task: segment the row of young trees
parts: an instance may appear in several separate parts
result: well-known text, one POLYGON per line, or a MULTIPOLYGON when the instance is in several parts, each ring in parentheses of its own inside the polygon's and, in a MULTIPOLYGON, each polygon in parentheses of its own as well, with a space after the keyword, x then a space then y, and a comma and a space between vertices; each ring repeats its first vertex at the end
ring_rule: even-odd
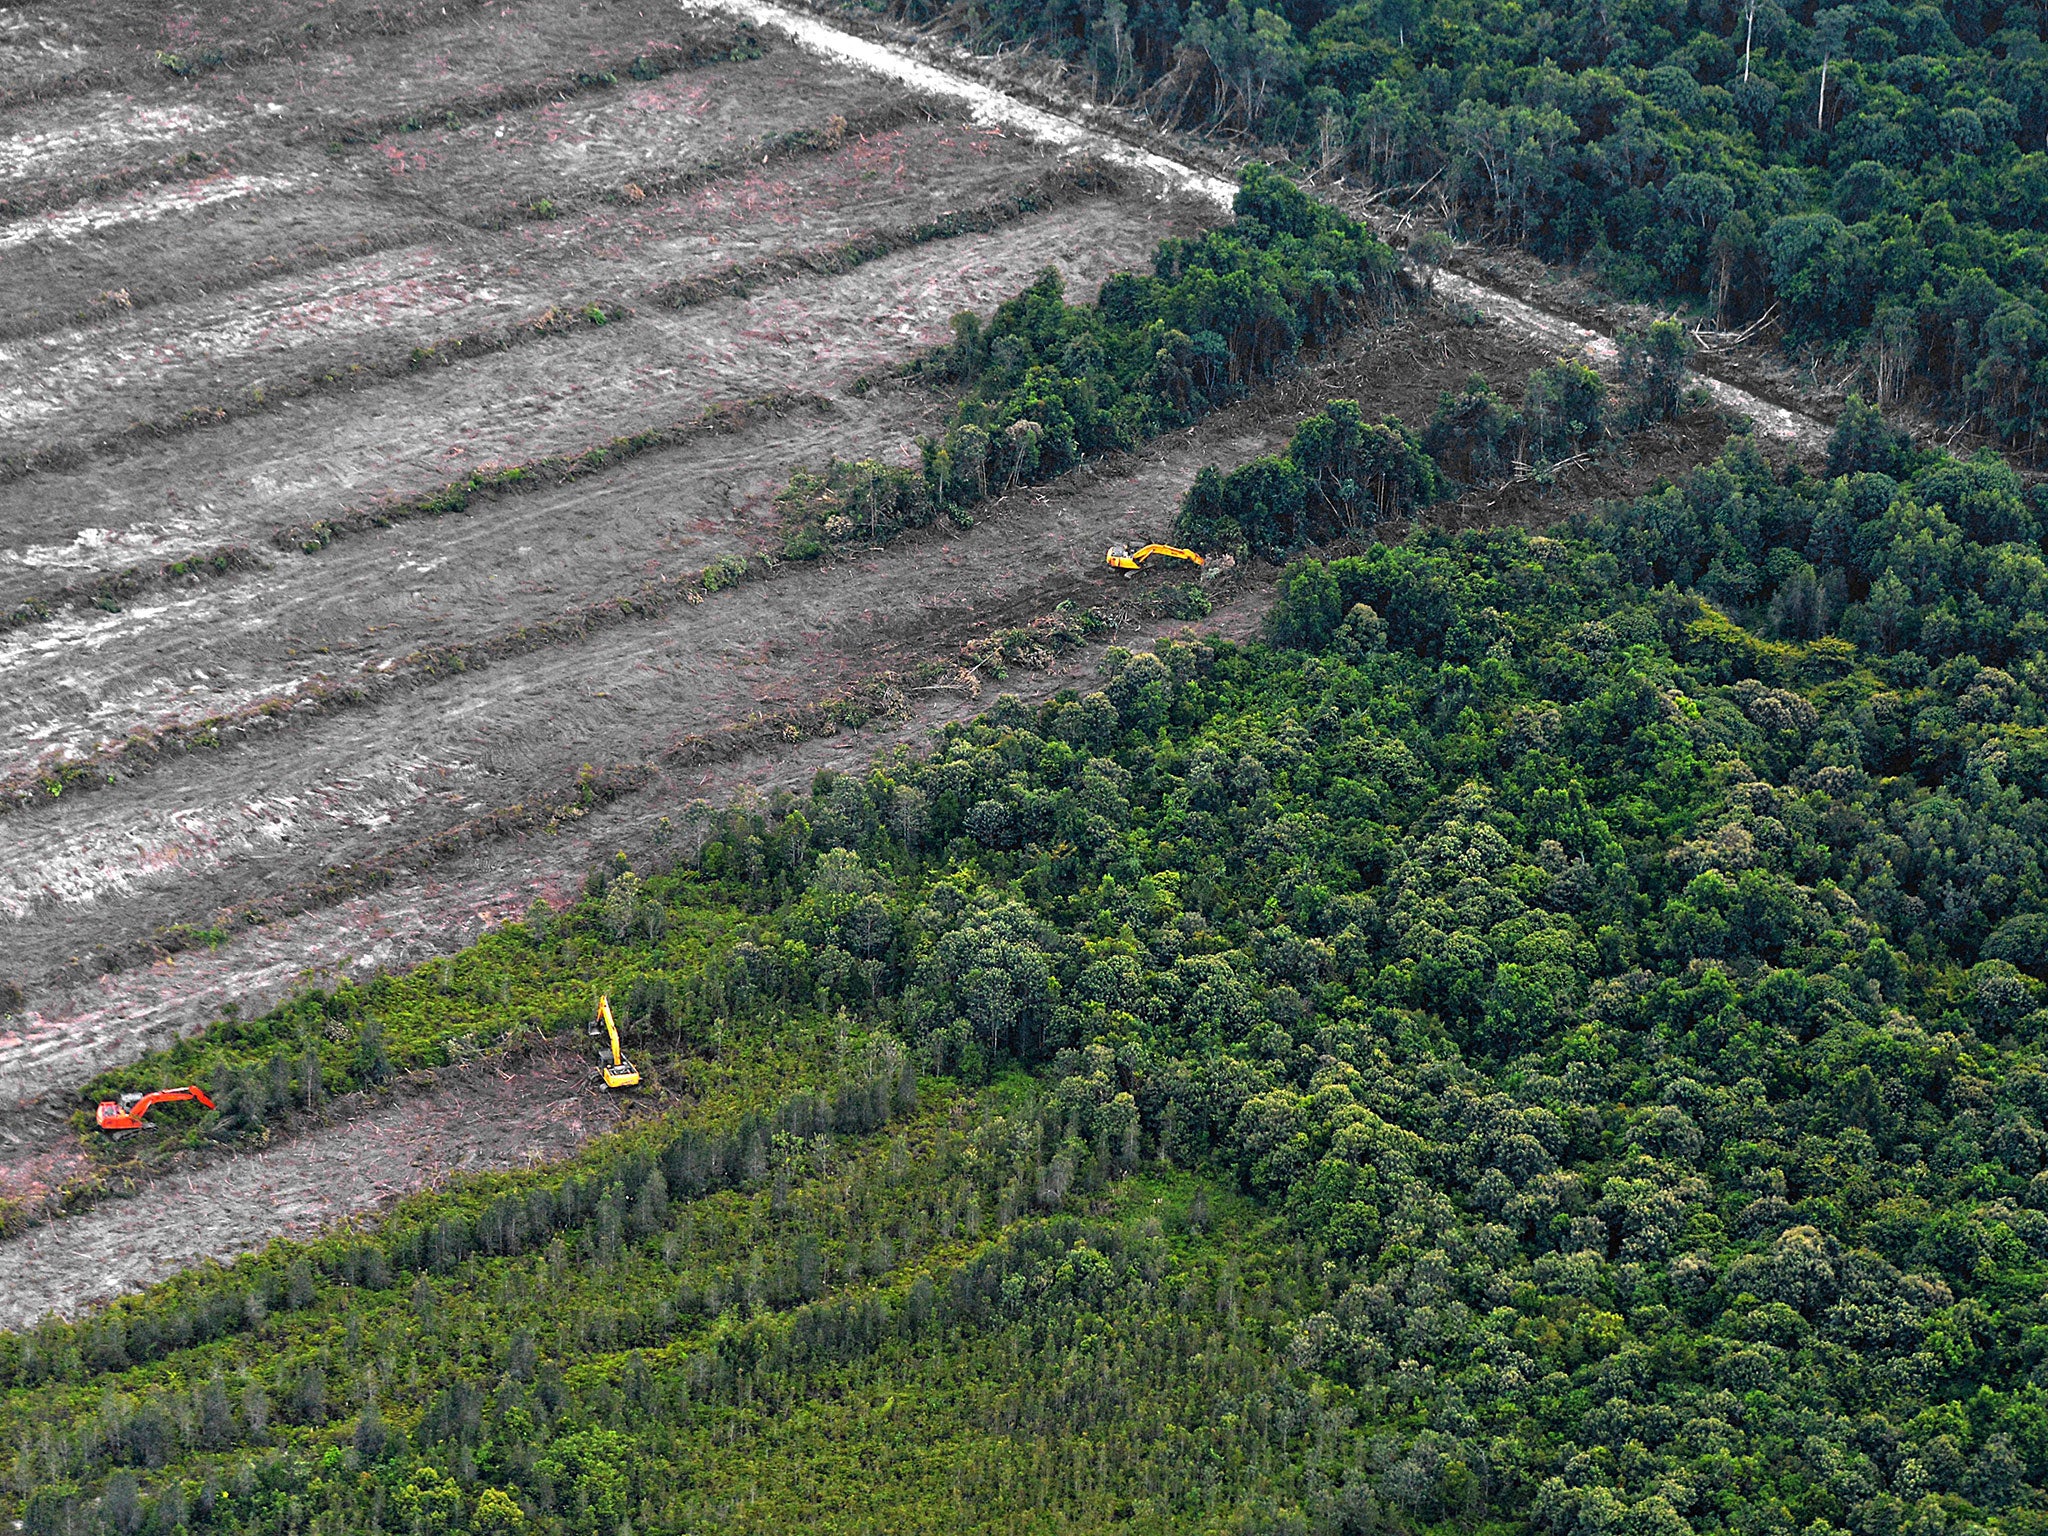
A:
POLYGON ((657 1128, 583 1158, 574 1173, 502 1178, 471 1194, 419 1201, 381 1234, 341 1237, 183 1278, 166 1291, 72 1327, 50 1323, 0 1345, 17 1514, 28 1532, 555 1531, 615 1536, 620 1529, 779 1529, 817 1507, 892 1510, 895 1529, 933 1529, 966 1491, 985 1520, 1055 1509, 1098 1524, 1145 1489, 1156 1530, 1237 1510, 1253 1492, 1301 1491, 1297 1448, 1315 1417, 1299 1373, 1265 1343, 1268 1316, 1329 1298, 1305 1250, 1267 1237, 1241 1260, 1212 1245, 1206 1193, 1175 1180, 1111 1186, 1140 1166, 1088 1147, 1067 1098, 1007 1092, 978 1104, 935 1086, 923 1104, 892 1040, 856 1035, 817 1054, 847 1064, 831 1091, 805 1091, 708 1134, 657 1128), (939 1465, 910 1423, 868 1420, 875 1386, 944 1405, 964 1380, 975 1387, 950 1409, 920 1407, 915 1427, 959 1436, 960 1455, 939 1465), (1057 1215, 1064 1204, 1100 1203, 1116 1189, 1128 1209, 1085 1224, 1057 1215), (1198 1252, 1183 1257, 1163 1240, 1161 1212, 1198 1252), (998 1426, 981 1403, 999 1381, 1008 1405, 998 1426), (1263 1458, 1238 1427, 1249 1409, 1263 1458))
POLYGON ((1881 406, 1912 397, 2034 452, 2048 404, 2048 19, 2034 4, 1905 5, 1883 0, 1837 5, 1711 0, 1621 10, 1514 4, 1507 0, 1277 0, 1270 10, 1234 0, 1073 0, 1025 6, 994 0, 963 7, 899 0, 902 15, 943 22, 982 46, 1027 42, 1083 68, 1103 97, 1141 103, 1167 123, 1226 129, 1285 146, 1325 173, 1345 169, 1386 187, 1427 187, 1445 196, 1466 233, 1527 244, 1548 260, 1589 261, 1625 297, 1692 297, 1731 329, 1773 314, 1789 342, 1857 373, 1881 406))
POLYGON ((835 461, 820 472, 798 472, 781 501, 795 558, 816 556, 835 538, 878 537, 946 515, 962 517, 991 494, 1057 477, 1091 455, 1132 447, 1237 399, 1299 351, 1385 315, 1398 301, 1399 258, 1355 221, 1304 195, 1295 185, 1261 164, 1245 171, 1231 227, 1162 242, 1151 274, 1120 273, 1105 281, 1093 305, 1067 304, 1059 275, 1050 270, 1022 294, 1000 305, 986 325, 972 313, 955 318, 955 338, 921 366, 965 391, 946 432, 925 444, 916 467, 835 461))

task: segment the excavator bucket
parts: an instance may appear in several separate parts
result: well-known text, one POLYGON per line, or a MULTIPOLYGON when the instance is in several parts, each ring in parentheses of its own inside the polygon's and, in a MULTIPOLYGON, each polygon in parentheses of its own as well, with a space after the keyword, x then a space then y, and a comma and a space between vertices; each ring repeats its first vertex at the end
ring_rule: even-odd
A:
POLYGON ((195 1101, 210 1109, 215 1107, 214 1102, 195 1084, 177 1088, 158 1090, 150 1093, 122 1095, 119 1099, 100 1102, 95 1113, 99 1129, 110 1132, 142 1129, 149 1110, 160 1104, 195 1101))

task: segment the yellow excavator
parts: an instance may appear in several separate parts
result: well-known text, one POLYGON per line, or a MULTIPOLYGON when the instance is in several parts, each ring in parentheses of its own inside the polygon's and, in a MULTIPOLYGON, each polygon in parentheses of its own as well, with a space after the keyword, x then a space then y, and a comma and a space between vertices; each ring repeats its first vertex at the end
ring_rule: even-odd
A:
POLYGON ((609 1061, 600 1056, 599 1068, 606 1089, 619 1090, 637 1086, 641 1079, 637 1068, 623 1056, 619 1035, 609 1007, 608 994, 600 997, 596 1020, 588 1031, 593 1037, 602 1034, 608 1037, 610 1054, 609 1061))
POLYGON ((1152 543, 1131 551, 1121 544, 1113 544, 1107 551, 1105 564, 1116 569, 1133 573, 1144 569, 1148 561, 1154 557, 1174 558, 1190 562, 1198 568, 1205 565, 1204 557, 1189 549, 1152 543))

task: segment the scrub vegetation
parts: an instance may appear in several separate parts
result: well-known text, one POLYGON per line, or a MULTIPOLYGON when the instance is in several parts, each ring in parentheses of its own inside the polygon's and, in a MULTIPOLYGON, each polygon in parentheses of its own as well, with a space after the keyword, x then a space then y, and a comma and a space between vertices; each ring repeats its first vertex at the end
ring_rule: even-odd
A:
MULTIPOLYGON (((412 1201, 380 1224, 191 1274, 88 1319, 0 1339, 14 1506, 30 1530, 686 1530, 710 1526, 960 1529, 1052 1520, 1144 1530, 1856 1531, 2036 1530, 2048 1441, 2036 1373, 2048 1231, 2043 912, 2039 509, 1996 461, 1918 452, 1862 417, 1838 431, 1833 479, 1775 468, 1745 439, 1671 489, 1552 530, 1431 533, 1288 572, 1266 644, 1111 649, 1095 691, 997 705, 938 746, 716 818, 673 868, 599 871, 570 910, 499 932, 452 976, 576 1010, 602 984, 656 1073, 690 1062, 695 1104, 602 1140, 569 1168, 495 1177, 412 1201)), ((430 986, 431 970, 355 1006, 404 1050, 477 1025, 475 993, 430 986)), ((258 1053, 316 1016, 310 1000, 201 1048, 258 1053)))
POLYGON ((1077 68, 1101 98, 1140 106, 1164 124, 1224 131, 1283 147, 1320 174, 1351 173, 1415 207, 1414 193, 1439 197, 1460 237, 1521 244, 1548 261, 1586 263, 1622 297, 1686 302, 1731 332, 1760 325, 1883 405, 1911 401, 2034 454, 2039 449, 2048 396, 2048 19, 2037 5, 1690 1, 1622 8, 1493 0, 1277 0, 1271 8, 1230 0, 1175 4, 1098 0, 1052 5, 895 0, 890 10, 917 23, 937 22, 982 48, 1027 43, 1077 68))

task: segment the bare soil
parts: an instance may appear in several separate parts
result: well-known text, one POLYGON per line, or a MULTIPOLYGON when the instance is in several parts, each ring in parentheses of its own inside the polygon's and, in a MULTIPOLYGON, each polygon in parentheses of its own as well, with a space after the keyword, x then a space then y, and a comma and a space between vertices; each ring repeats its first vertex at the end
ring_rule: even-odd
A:
POLYGON ((356 1095, 318 1128, 267 1147, 166 1172, 127 1198, 105 1201, 78 1215, 47 1223, 0 1247, 0 1330, 27 1327, 49 1312, 67 1317, 207 1260, 225 1261, 282 1237, 308 1237, 342 1217, 369 1214, 453 1176, 529 1167, 564 1157, 618 1123, 627 1104, 604 1091, 586 1057, 563 1048, 514 1062, 483 1061, 439 1071, 433 1081, 389 1094, 356 1095))
POLYGON ((736 295, 678 311, 651 308, 620 325, 583 326, 450 366, 403 374, 380 387, 288 400, 271 411, 166 439, 141 467, 123 456, 57 476, 26 475, 0 487, 0 602, 20 601, 87 570, 195 554, 233 541, 267 544, 274 529, 338 516, 352 507, 431 490, 487 464, 578 452, 617 436, 695 418, 708 406, 782 392, 837 393, 946 335, 951 315, 966 307, 989 307, 1052 265, 1084 296, 1109 272, 1140 259, 1180 221, 1149 206, 1091 197, 995 229, 904 250, 840 273, 792 277, 751 296, 736 295))
MULTIPOLYGON (((1092 652, 1007 678, 931 665, 1070 602, 1130 613, 1156 575, 1128 585, 1101 565, 1106 544, 1163 532, 1196 470, 1280 448, 1301 416, 1338 396, 1415 423, 1474 371, 1512 389, 1557 343, 1511 308, 1476 326, 1431 309, 1350 339, 1198 427, 980 510, 972 530, 934 529, 683 601, 686 580, 722 555, 780 550, 773 499, 791 469, 839 453, 902 459, 952 406, 945 393, 888 377, 966 308, 985 309, 1052 265, 1077 295, 1221 216, 1213 175, 1166 176, 1126 147, 1105 190, 1085 131, 1024 138, 976 101, 815 57, 740 19, 550 0, 502 5, 330 5, 314 34, 293 31, 288 0, 243 0, 222 23, 118 3, 93 18, 33 10, 0 33, 0 264, 24 277, 0 308, 0 613, 106 575, 223 550, 235 558, 97 609, 68 600, 0 639, 0 783, 77 762, 110 782, 0 813, 0 975, 23 999, 0 1023, 0 1198, 44 1199, 82 1167, 64 1119, 85 1079, 236 1006, 257 1010, 301 987, 445 954, 540 899, 567 901, 596 857, 682 837, 695 807, 915 743, 1001 686, 1031 695, 1087 684, 1092 652), (698 419, 710 407, 721 424, 554 488, 379 527, 362 518, 492 463, 520 463, 698 419), (885 699, 884 718, 856 733, 821 726, 816 704, 861 688, 885 699), (631 312, 618 324, 533 325, 589 302, 631 312), (351 532, 308 551, 293 532, 324 521, 351 532), (609 798, 586 810, 569 792, 590 771, 609 798), (1010 211, 961 229, 938 220, 1008 202, 1010 211)), ((425 1097, 363 1107, 360 1118, 178 1177, 0 1247, 0 1328, 354 1212, 453 1169, 563 1152, 602 1123, 587 1104, 557 1137, 533 1092, 474 1068, 425 1097)), ((1640 440, 1554 489, 1521 486, 1441 510, 1445 521, 1547 520, 1594 497, 1642 490, 1714 451, 1725 428, 1709 414, 1640 440)), ((1219 584, 1207 633, 1247 635, 1269 595, 1259 571, 1219 584)))

